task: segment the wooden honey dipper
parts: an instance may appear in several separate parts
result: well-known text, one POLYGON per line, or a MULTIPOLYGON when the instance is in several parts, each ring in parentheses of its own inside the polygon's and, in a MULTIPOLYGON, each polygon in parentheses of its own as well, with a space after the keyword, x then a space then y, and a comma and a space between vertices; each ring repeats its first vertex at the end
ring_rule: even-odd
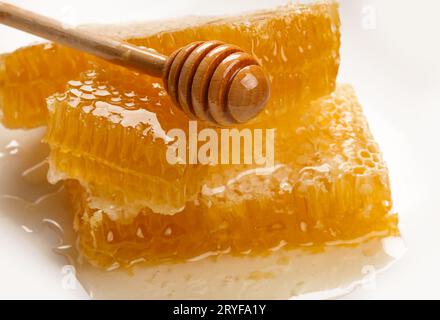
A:
POLYGON ((193 119, 200 119, 216 125, 227 126, 246 122, 255 117, 263 108, 267 102, 270 94, 269 82, 263 70, 254 57, 235 46, 223 43, 219 41, 195 42, 177 50, 168 57, 155 51, 112 39, 86 31, 67 27, 55 20, 0 1, 0 23, 62 44, 94 55, 116 64, 131 68, 156 77, 162 77, 164 86, 174 103, 193 119))

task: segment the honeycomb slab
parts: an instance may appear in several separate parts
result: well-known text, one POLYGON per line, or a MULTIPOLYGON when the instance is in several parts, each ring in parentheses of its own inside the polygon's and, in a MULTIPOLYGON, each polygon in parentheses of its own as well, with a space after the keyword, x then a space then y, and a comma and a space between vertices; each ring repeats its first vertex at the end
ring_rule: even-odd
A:
MULTIPOLYGON (((199 178, 204 182, 193 199, 186 201, 185 209, 173 215, 157 214, 147 207, 138 212, 134 219, 127 223, 122 222, 123 214, 119 214, 118 219, 111 218, 115 215, 92 200, 95 196, 87 191, 75 180, 69 181, 67 187, 72 196, 80 245, 85 255, 96 265, 109 267, 115 264, 127 266, 136 261, 158 262, 191 259, 201 256, 227 252, 234 255, 251 254, 263 254, 280 248, 309 247, 317 249, 326 244, 353 244, 367 238, 393 236, 398 235, 397 216, 391 213, 392 204, 387 170, 377 145, 373 139, 352 88, 342 84, 330 95, 311 103, 297 120, 293 121, 289 132, 285 132, 286 142, 280 142, 277 159, 284 159, 269 170, 248 169, 224 166, 212 167, 199 178)), ((158 188, 157 193, 163 192, 158 188)))

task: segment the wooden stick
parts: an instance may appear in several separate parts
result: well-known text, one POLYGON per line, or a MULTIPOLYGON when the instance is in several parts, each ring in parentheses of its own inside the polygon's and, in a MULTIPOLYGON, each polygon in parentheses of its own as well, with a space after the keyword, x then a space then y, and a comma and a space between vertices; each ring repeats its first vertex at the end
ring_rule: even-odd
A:
POLYGON ((94 55, 114 63, 139 70, 156 77, 161 77, 163 68, 168 57, 150 50, 146 50, 134 45, 124 42, 119 41, 82 30, 67 27, 58 21, 0 1, 0 23, 7 25, 12 27, 50 40, 94 55))

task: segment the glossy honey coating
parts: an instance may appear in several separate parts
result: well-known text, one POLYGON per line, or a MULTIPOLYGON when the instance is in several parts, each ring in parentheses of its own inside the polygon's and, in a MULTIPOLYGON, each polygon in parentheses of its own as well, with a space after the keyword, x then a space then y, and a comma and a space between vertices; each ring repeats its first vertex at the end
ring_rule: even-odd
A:
POLYGON ((130 223, 114 221, 105 209, 97 209, 90 205, 90 194, 74 180, 67 183, 75 210, 75 226, 79 235, 79 242, 83 252, 92 263, 101 267, 127 266, 137 262, 157 263, 163 261, 193 259, 201 256, 222 253, 239 254, 263 254, 269 250, 284 247, 289 248, 301 246, 318 248, 326 243, 342 244, 355 243, 369 237, 383 237, 398 234, 397 216, 391 213, 392 204, 387 170, 351 87, 341 85, 334 93, 312 103, 298 121, 294 122, 290 132, 277 139, 285 139, 283 148, 278 150, 282 161, 268 171, 261 170, 257 176, 255 169, 219 166, 213 167, 202 176, 203 185, 195 197, 187 202, 184 210, 174 215, 159 215, 144 207, 130 223))
POLYGON ((132 210, 125 210, 124 215, 130 217, 137 214, 140 208, 147 206, 161 214, 172 214, 182 209, 188 197, 194 194, 200 185, 195 177, 206 168, 197 165, 189 166, 168 164, 166 157, 167 145, 173 140, 166 134, 169 129, 188 126, 188 119, 182 111, 173 108, 172 103, 158 79, 139 75, 120 67, 109 67, 100 74, 93 71, 84 73, 80 81, 69 81, 69 90, 63 94, 57 95, 48 99, 50 114, 47 133, 45 139, 51 148, 50 164, 54 172, 52 179, 70 178, 79 180, 98 198, 103 198, 116 205, 128 205, 132 210))

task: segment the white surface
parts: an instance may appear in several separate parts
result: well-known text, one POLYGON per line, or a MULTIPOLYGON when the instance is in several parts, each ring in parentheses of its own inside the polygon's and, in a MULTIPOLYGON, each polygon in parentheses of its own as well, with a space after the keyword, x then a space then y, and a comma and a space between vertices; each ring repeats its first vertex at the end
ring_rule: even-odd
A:
MULTIPOLYGON (((362 288, 349 295, 348 298, 440 298, 440 275, 440 253, 437 247, 440 242, 440 234, 437 230, 440 223, 440 216, 438 200, 440 193, 438 185, 440 178, 438 166, 440 159, 439 143, 440 127, 437 123, 440 116, 440 46, 437 33, 440 28, 440 21, 437 17, 440 7, 440 3, 435 0, 405 1, 390 0, 341 0, 342 29, 342 61, 339 81, 354 84, 374 134, 380 145, 390 169, 395 205, 401 220, 400 226, 409 249, 405 256, 388 271, 378 276, 374 285, 362 288)), ((86 298, 81 289, 63 290, 65 276, 60 269, 60 263, 50 251, 38 250, 33 238, 26 236, 16 221, 0 215, 0 298, 86 298)), ((71 23, 96 22, 110 22, 155 19, 192 14, 219 14, 236 12, 243 9, 281 4, 285 1, 221 1, 209 3, 205 1, 140 1, 120 1, 110 7, 103 6, 108 1, 76 1, 25 0, 12 2, 71 23)), ((5 27, 0 27, 0 52, 10 50, 36 39, 5 27)))

